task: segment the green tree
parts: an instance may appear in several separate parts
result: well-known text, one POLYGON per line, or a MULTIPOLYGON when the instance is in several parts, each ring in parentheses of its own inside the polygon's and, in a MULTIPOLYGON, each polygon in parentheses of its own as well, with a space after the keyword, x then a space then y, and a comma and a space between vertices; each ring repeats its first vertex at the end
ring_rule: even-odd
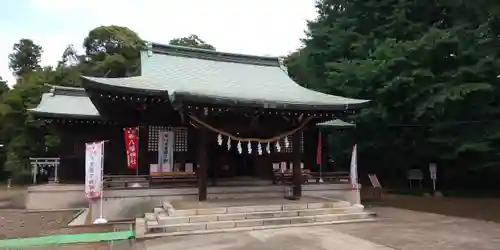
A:
POLYGON ((84 73, 94 76, 113 77, 121 77, 138 75, 140 72, 140 50, 144 48, 144 42, 136 33, 128 28, 119 26, 100 26, 90 31, 83 44, 85 51, 86 60, 84 62, 84 73))
POLYGON ((303 85, 329 93, 373 100, 370 106, 354 117, 358 123, 357 138, 360 145, 360 163, 373 171, 382 171, 385 167, 388 173, 396 173, 407 168, 425 166, 430 161, 437 161, 443 166, 450 166, 449 171, 468 171, 472 169, 500 169, 500 156, 496 151, 500 144, 497 117, 498 110, 500 54, 496 48, 500 45, 496 38, 500 33, 497 4, 481 0, 477 7, 465 1, 401 0, 375 1, 317 1, 318 18, 308 24, 307 37, 304 41, 304 48, 289 57, 288 64, 290 75, 303 85), (463 170, 458 166, 466 166, 463 170))
POLYGON ((54 76, 53 85, 65 86, 74 87, 81 87, 81 75, 86 73, 88 71, 88 67, 90 63, 86 62, 86 58, 85 55, 81 55, 74 49, 73 45, 68 45, 64 51, 62 56, 55 69, 54 76))
POLYGON ((169 43, 169 44, 174 45, 190 47, 205 49, 210 50, 216 50, 215 47, 207 43, 196 35, 190 35, 186 37, 172 39, 169 43))
POLYGON ((0 136, 2 144, 4 144, 5 160, 4 169, 16 180, 25 180, 30 173, 29 157, 37 156, 42 154, 46 148, 44 138, 47 132, 39 122, 34 119, 27 111, 28 108, 33 108, 39 103, 42 92, 47 89, 45 84, 54 82, 54 70, 50 67, 43 68, 39 65, 42 51, 41 47, 35 44, 30 39, 21 39, 20 42, 15 44, 13 48, 13 52, 9 57, 9 67, 18 78, 17 82, 10 91, 6 84, 0 85, 0 91, 2 94, 0 100, 0 136))
POLYGON ((40 67, 41 56, 43 51, 42 47, 36 44, 30 39, 21 39, 18 43, 14 44, 13 48, 14 52, 9 55, 9 67, 14 73, 16 76, 20 77, 29 72, 39 69, 40 67))
POLYGON ((0 76, 0 98, 9 91, 10 88, 9 87, 6 80, 2 80, 4 79, 0 76))
POLYGON ((0 136, 5 146, 6 155, 5 170, 9 172, 14 179, 19 181, 24 180, 30 175, 29 157, 42 155, 45 150, 45 145, 44 137, 47 132, 39 121, 36 120, 25 110, 34 107, 39 103, 41 94, 46 90, 45 83, 53 81, 53 72, 51 68, 44 68, 36 71, 25 73, 22 81, 15 85, 12 90, 6 93, 0 104, 0 136))
POLYGON ((58 148, 60 141, 57 131, 51 130, 42 123, 36 120, 26 109, 38 106, 42 94, 48 90, 48 85, 57 85, 77 87, 81 86, 81 75, 88 75, 106 77, 122 77, 136 75, 140 73, 140 51, 145 45, 136 33, 125 27, 113 26, 101 26, 90 31, 84 42, 85 54, 78 54, 71 44, 66 48, 60 60, 55 68, 49 67, 43 67, 39 65, 42 52, 41 48, 28 39, 23 39, 14 46, 14 51, 9 57, 9 66, 19 78, 17 82, 10 91, 6 84, 0 80, 0 140, 5 146, 0 155, 0 159, 5 159, 4 170, 17 181, 25 181, 30 175, 29 157, 40 156, 47 154, 51 151, 58 148))

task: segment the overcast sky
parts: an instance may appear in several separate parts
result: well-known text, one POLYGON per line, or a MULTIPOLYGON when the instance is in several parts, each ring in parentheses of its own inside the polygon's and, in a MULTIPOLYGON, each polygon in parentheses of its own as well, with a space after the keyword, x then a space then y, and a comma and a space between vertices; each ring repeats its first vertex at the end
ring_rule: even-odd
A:
POLYGON ((221 51, 261 55, 283 56, 301 46, 300 39, 304 37, 304 31, 306 27, 306 20, 314 19, 316 15, 314 4, 315 0, 254 0, 250 1, 228 0, 5 0, 0 3, 0 76, 9 81, 9 85, 14 84, 14 79, 8 67, 8 56, 12 51, 12 45, 22 38, 30 38, 43 47, 42 65, 54 65, 60 58, 63 51, 68 44, 72 44, 81 52, 83 40, 91 29, 103 25, 118 25, 128 27, 135 31, 145 40, 163 43, 167 43, 173 38, 195 34, 221 51))

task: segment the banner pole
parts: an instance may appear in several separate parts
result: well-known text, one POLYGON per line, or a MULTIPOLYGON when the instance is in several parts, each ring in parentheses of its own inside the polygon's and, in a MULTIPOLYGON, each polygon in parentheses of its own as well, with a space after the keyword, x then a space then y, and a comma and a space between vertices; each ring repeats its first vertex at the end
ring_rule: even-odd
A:
POLYGON ((103 176, 104 170, 104 158, 105 152, 104 154, 105 146, 105 142, 108 142, 108 140, 106 140, 100 142, 102 146, 101 153, 101 174, 100 201, 100 207, 99 218, 94 221, 94 224, 103 224, 107 223, 107 221, 104 217, 103 219, 103 200, 104 180, 103 176))

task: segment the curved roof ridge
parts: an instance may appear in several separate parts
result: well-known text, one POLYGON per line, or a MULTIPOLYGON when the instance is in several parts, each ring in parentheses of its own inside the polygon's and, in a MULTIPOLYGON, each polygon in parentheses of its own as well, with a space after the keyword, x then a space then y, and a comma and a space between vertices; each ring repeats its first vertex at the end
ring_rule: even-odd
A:
POLYGON ((72 87, 56 85, 50 85, 48 84, 46 85, 50 87, 50 93, 53 95, 58 95, 77 96, 85 96, 87 95, 84 88, 80 87, 72 87))
POLYGON ((28 111, 36 114, 40 117, 64 117, 73 118, 96 119, 100 119, 100 115, 98 111, 87 95, 84 88, 59 86, 46 84, 51 88, 49 92, 43 93, 39 104, 34 108, 28 109, 28 111))
POLYGON ((153 53, 169 55, 202 59, 216 61, 229 62, 247 64, 252 64, 256 65, 269 66, 280 67, 279 57, 261 56, 217 51, 205 49, 174 45, 155 43, 152 42, 150 48, 153 53))

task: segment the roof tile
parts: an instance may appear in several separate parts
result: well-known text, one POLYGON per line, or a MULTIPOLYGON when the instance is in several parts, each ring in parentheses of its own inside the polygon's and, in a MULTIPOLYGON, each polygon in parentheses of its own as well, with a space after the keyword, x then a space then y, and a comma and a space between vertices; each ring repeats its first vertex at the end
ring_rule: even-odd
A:
POLYGON ((154 54, 142 53, 142 75, 137 77, 121 78, 107 78, 85 77, 84 85, 98 84, 102 87, 112 87, 124 89, 154 92, 167 92, 172 100, 183 98, 193 98, 212 103, 221 103, 225 102, 242 105, 256 105, 266 107, 276 107, 294 109, 322 109, 326 110, 354 108, 369 101, 330 95, 307 89, 295 83, 279 65, 278 58, 243 55, 219 52, 168 45, 152 45, 154 54))

